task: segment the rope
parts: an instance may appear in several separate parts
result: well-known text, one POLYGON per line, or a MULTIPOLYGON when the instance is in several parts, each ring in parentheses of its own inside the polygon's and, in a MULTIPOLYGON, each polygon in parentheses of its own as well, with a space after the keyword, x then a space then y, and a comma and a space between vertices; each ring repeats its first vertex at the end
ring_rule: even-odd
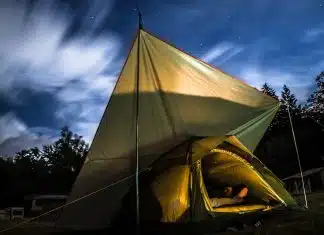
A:
POLYGON ((297 156, 297 158, 299 166, 302 183, 304 196, 305 201, 305 205, 306 209, 308 209, 308 205, 306 193, 305 187, 303 174, 301 165, 299 153, 297 143, 293 126, 293 124, 291 116, 289 107, 290 107, 288 103, 286 103, 286 105, 288 113, 290 124, 292 132, 293 138, 294 143, 297 156))
MULTIPOLYGON (((317 124, 323 128, 324 128, 324 125, 320 123, 315 119, 311 116, 307 114, 305 114, 305 116, 311 119, 317 124)), ((288 106, 292 109, 298 109, 296 108, 291 106, 287 103, 286 102, 286 106, 288 106)))
MULTIPOLYGON (((0 233, 3 233, 13 229, 21 227, 23 225, 27 224, 40 218, 46 215, 48 215, 59 210, 64 208, 70 205, 80 201, 98 193, 116 185, 125 181, 135 176, 137 174, 133 174, 120 180, 112 183, 109 185, 99 189, 95 191, 85 195, 70 202, 58 207, 44 213, 40 215, 27 220, 23 222, 10 227, 2 230, 0 230, 0 233)), ((139 172, 140 173, 152 169, 150 168, 146 168, 139 172)))

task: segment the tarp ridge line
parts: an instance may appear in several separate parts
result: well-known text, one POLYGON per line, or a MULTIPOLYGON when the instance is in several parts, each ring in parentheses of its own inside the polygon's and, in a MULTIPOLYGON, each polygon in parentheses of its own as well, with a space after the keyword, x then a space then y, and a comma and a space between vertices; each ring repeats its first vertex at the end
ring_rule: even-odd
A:
MULTIPOLYGON (((239 82, 243 85, 254 89, 263 94, 265 97, 270 98, 275 100, 274 98, 266 94, 254 87, 249 85, 245 82, 240 79, 234 77, 223 71, 215 66, 212 65, 194 56, 187 53, 183 50, 177 47, 171 43, 166 40, 162 39, 161 38, 156 36, 152 33, 146 30, 141 29, 144 31, 144 32, 157 39, 163 42, 177 50, 192 58, 205 65, 211 68, 212 69, 220 72, 234 80, 238 81, 239 82)), ((276 101, 278 102, 277 99, 276 101)))

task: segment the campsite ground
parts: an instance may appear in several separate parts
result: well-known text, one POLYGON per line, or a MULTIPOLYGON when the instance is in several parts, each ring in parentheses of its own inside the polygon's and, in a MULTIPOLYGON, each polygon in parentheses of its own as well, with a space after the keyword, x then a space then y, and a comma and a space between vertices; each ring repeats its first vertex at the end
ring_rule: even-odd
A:
MULTIPOLYGON (((281 234, 285 235, 314 234, 324 234, 324 192, 311 194, 307 196, 308 202, 309 210, 305 211, 291 213, 288 217, 286 214, 279 214, 271 218, 264 222, 262 229, 258 229, 258 231, 247 228, 246 230, 239 233, 243 235, 247 234, 272 235, 277 235, 281 234)), ((304 202, 304 196, 300 196, 296 198, 300 202, 304 202)), ((233 232, 220 233, 222 235, 239 234, 233 232)))
MULTIPOLYGON (((240 234, 245 235, 245 234, 274 235, 285 234, 283 235, 316 234, 324 234, 324 192, 321 193, 315 193, 311 195, 308 195, 309 207, 308 211, 295 212, 287 216, 287 214, 279 214, 271 218, 264 222, 264 227, 260 230, 256 231, 256 229, 248 228, 238 233, 234 232, 216 233, 222 235, 240 234)), ((34 222, 4 233, 2 234, 17 234, 21 235, 34 234, 50 234, 53 230, 53 226, 43 224, 40 227, 40 223, 34 222)), ((13 225, 4 221, 0 221, 0 230, 13 225)), ((299 201, 303 201, 303 196, 297 198, 299 201)))

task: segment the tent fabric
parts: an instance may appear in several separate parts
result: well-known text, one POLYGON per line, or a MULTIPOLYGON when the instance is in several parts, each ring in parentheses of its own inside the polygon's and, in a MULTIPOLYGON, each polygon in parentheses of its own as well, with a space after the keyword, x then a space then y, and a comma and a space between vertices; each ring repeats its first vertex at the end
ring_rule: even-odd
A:
MULTIPOLYGON (((190 166, 179 162, 171 161, 173 162, 166 161, 165 167, 161 168, 152 168, 152 170, 144 173, 139 179, 141 184, 140 189, 140 221, 143 223, 151 223, 162 222, 174 223, 185 222, 188 218, 190 203, 189 187, 190 175, 190 166)), ((135 203, 136 187, 133 186, 122 200, 123 202, 121 212, 116 218, 119 223, 126 224, 135 222, 136 216, 136 207, 135 203)))
POLYGON ((217 149, 212 150, 210 154, 206 156, 201 160, 197 160, 194 165, 194 171, 193 176, 196 187, 193 189, 195 197, 194 207, 195 215, 195 220, 197 221, 205 219, 207 210, 209 215, 215 216, 219 213, 245 213, 257 211, 268 211, 276 207, 280 204, 291 207, 297 206, 296 201, 295 201, 280 182, 274 177, 272 177, 273 173, 268 169, 264 171, 259 167, 255 167, 255 162, 248 163, 243 157, 232 152, 217 148, 217 149), (209 178, 214 178, 216 185, 220 185, 224 184, 231 185, 236 185, 242 183, 248 185, 249 190, 249 194, 256 198, 263 200, 264 204, 257 203, 238 205, 223 206, 218 208, 213 208, 211 204, 207 189, 204 181, 202 161, 207 161, 209 172, 209 178), (269 205, 270 200, 276 201, 276 205, 269 205))
POLYGON ((196 200, 194 203, 194 210, 198 210, 197 206, 200 206, 203 212, 200 212, 200 214, 196 214, 195 219, 197 221, 205 219, 206 215, 206 212, 211 215, 213 215, 207 212, 213 212, 213 208, 210 200, 208 194, 204 181, 202 173, 201 162, 200 160, 199 160, 195 162, 194 167, 193 181, 196 182, 197 187, 195 188, 194 193, 196 195, 196 200), (203 201, 203 206, 201 205, 202 203, 203 201))
POLYGON ((215 208, 214 207, 213 212, 218 213, 230 213, 228 212, 237 213, 248 213, 258 211, 265 211, 270 210, 271 207, 269 206, 264 205, 260 204, 254 204, 250 205, 240 205, 224 207, 215 208))
POLYGON ((258 117, 250 121, 231 132, 227 135, 234 136, 247 148, 252 152, 254 151, 257 146, 257 145, 263 136, 267 128, 271 123, 275 116, 280 106, 279 104, 271 109, 264 113, 258 117))
POLYGON ((284 186, 284 182, 280 179, 269 169, 262 163, 262 161, 251 152, 234 136, 229 136, 228 138, 224 140, 223 144, 220 147, 224 149, 237 154, 238 155, 243 156, 246 158, 251 158, 247 161, 249 162, 253 162, 253 166, 259 170, 261 175, 267 175, 267 174, 274 178, 274 180, 284 186), (224 143, 229 143, 225 146, 224 143))
POLYGON ((272 200, 284 202, 271 187, 263 178, 259 173, 252 165, 245 160, 239 156, 231 152, 225 150, 219 149, 214 149, 209 156, 204 157, 203 168, 205 167, 206 172, 209 178, 215 180, 219 184, 226 184, 233 185, 242 184, 249 185, 249 194, 268 202, 272 200))
MULTIPOLYGON (((181 222, 191 220, 198 222, 215 217, 220 213, 248 213, 258 211, 266 211, 270 210, 279 204, 283 204, 289 206, 294 206, 295 202, 286 191, 280 182, 270 181, 271 185, 268 182, 257 169, 261 169, 252 162, 251 165, 245 160, 245 156, 236 154, 227 150, 219 148, 211 150, 208 154, 193 162, 190 174, 190 166, 185 164, 181 166, 186 160, 181 160, 170 162, 168 158, 158 161, 157 167, 165 165, 159 168, 156 173, 158 177, 146 187, 153 191, 154 198, 158 200, 161 213, 160 222, 181 222), (215 177, 217 183, 225 183, 231 185, 242 183, 248 184, 249 192, 254 198, 260 199, 256 202, 252 202, 242 205, 223 206, 219 208, 213 208, 211 204, 210 197, 206 188, 203 172, 202 162, 208 162, 212 177, 215 177), (269 204, 270 200, 276 201, 276 204, 269 204), (189 180, 191 176, 191 184, 189 180), (277 188, 272 188, 273 185, 277 188)), ((150 201, 142 195, 142 200, 146 203, 146 207, 150 208, 150 201)), ((181 154, 178 159, 186 158, 185 154, 181 154)), ((149 215, 153 212, 146 211, 149 215)), ((218 147, 224 147, 221 143, 218 147)), ((237 148, 233 146, 232 150, 237 148)))
POLYGON ((189 187, 188 189, 190 174, 190 166, 179 166, 173 167, 162 174, 153 182, 152 186, 152 190, 161 207, 162 211, 161 222, 175 222, 181 220, 188 212, 190 202, 189 199, 189 187))
POLYGON ((222 145, 223 146, 217 146, 222 148, 240 156, 245 156, 251 157, 249 163, 256 169, 259 174, 274 190, 278 195, 279 197, 283 199, 286 205, 296 205, 296 201, 294 199, 288 192, 284 187, 284 182, 280 179, 257 158, 253 153, 249 152, 247 148, 234 136, 229 136, 224 142, 231 144, 226 146, 222 145))
MULTIPOLYGON (((135 147, 137 76, 137 68, 139 68, 139 105, 138 109, 139 131, 139 159, 140 169, 145 169, 164 153, 187 140, 193 137, 223 137, 231 133, 239 138, 249 150, 253 151, 276 112, 278 105, 276 100, 185 53, 145 31, 140 30, 129 54, 100 122, 85 163, 74 185, 68 201, 69 202, 124 178, 134 174, 136 161, 135 147)), ((99 194, 65 208, 57 225, 81 228, 95 228, 106 227, 119 209, 121 205, 120 199, 126 192, 134 181, 130 180, 99 194), (107 206, 103 206, 103 202, 113 202, 107 206)))

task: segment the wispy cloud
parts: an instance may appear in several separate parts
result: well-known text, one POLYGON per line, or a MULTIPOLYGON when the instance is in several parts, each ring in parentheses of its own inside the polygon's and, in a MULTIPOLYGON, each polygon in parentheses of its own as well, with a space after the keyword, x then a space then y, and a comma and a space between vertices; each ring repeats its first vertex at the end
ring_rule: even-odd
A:
POLYGON ((44 135, 39 136, 32 134, 23 134, 21 135, 16 137, 12 137, 5 140, 4 142, 0 143, 0 156, 8 157, 12 157, 13 156, 18 152, 23 149, 27 149, 33 147, 37 147, 41 149, 43 145, 50 144, 56 139, 52 137, 44 135))
POLYGON ((22 134, 26 134, 27 132, 27 127, 24 122, 23 122, 19 119, 18 119, 14 113, 9 112, 0 117, 0 131, 1 129, 0 136, 0 143, 9 138, 17 137, 21 135, 22 134))
POLYGON ((278 96, 280 93, 284 84, 288 86, 296 95, 299 101, 304 102, 308 99, 308 89, 313 83, 312 79, 307 79, 307 77, 298 75, 292 71, 289 72, 285 71, 281 71, 280 68, 276 68, 266 69, 256 65, 252 64, 246 64, 241 67, 240 71, 238 72, 238 76, 244 80, 250 85, 260 89, 264 83, 267 83, 276 90, 278 96))
POLYGON ((36 146, 40 147, 44 144, 50 143, 54 137, 52 136, 53 132, 48 130, 48 128, 34 128, 29 129, 27 125, 12 112, 10 112, 0 116, 0 156, 13 156, 14 154, 22 149, 36 146), (46 133, 44 134, 44 129, 46 129, 46 133))
MULTIPOLYGON (((23 83, 35 89, 43 89, 49 87, 60 87, 75 79, 87 79, 101 73, 115 59, 118 54, 120 46, 118 38, 112 34, 101 35, 94 38, 86 36, 71 39, 67 42, 63 44, 63 38, 68 29, 70 23, 67 17, 57 15, 49 5, 38 5, 25 23, 24 19, 27 10, 22 4, 19 11, 15 6, 4 8, 0 8, 0 29, 2 33, 0 37, 2 43, 0 47, 0 56, 2 59, 2 75, 6 75, 5 89, 9 90, 11 85, 15 82, 23 83), (6 22, 11 22, 9 28, 6 22)), ((90 82, 96 82, 95 79, 90 82)))
POLYGON ((246 44, 240 45, 233 43, 224 43, 218 44, 210 49, 203 57, 206 61, 210 62, 220 67, 220 68, 233 76, 243 80, 250 85, 258 89, 260 89, 264 83, 270 84, 276 91, 279 96, 284 84, 288 85, 295 94, 300 102, 305 102, 309 95, 309 89, 313 84, 313 78, 315 70, 318 72, 323 64, 309 59, 309 55, 301 54, 303 55, 292 56, 288 60, 289 54, 281 53, 281 46, 280 41, 272 38, 264 37, 259 37, 246 44), (227 59, 228 63, 224 63, 227 59))
POLYGON ((216 62, 216 60, 218 61, 217 64, 221 64, 230 59, 239 53, 243 51, 243 47, 234 45, 234 44, 226 42, 224 42, 216 45, 209 49, 206 53, 201 56, 202 60, 208 63, 216 62))
POLYGON ((93 136, 101 118, 107 103, 106 103, 109 97, 105 101, 101 102, 97 102, 92 100, 86 100, 82 102, 75 102, 63 103, 62 108, 56 111, 55 114, 58 119, 63 120, 67 125, 72 126, 74 131, 79 134, 83 136, 85 140, 91 144, 93 136))
POLYGON ((321 25, 321 26, 313 28, 310 29, 305 31, 303 36, 302 39, 303 42, 310 43, 315 41, 323 37, 324 35, 324 25, 321 25))
MULTIPOLYGON (((99 121, 103 111, 103 106, 108 99, 116 79, 116 71, 107 68, 120 68, 119 58, 121 47, 120 38, 111 32, 96 35, 92 33, 100 26, 111 11, 112 1, 97 0, 90 3, 84 15, 79 19, 81 26, 76 37, 65 38, 73 22, 73 16, 69 18, 68 10, 64 11, 53 1, 38 1, 31 10, 25 1, 18 3, 6 0, 1 3, 0 12, 0 58, 1 62, 0 69, 0 94, 13 101, 17 101, 17 93, 19 87, 27 88, 31 90, 51 92, 62 104, 60 110, 53 110, 61 122, 71 124, 72 130, 76 130, 90 141, 94 132, 93 128, 86 127, 85 122, 92 126, 99 121), (90 108, 94 112, 87 112, 90 108)), ((12 141, 23 136, 21 147, 37 142, 37 138, 31 133, 35 133, 25 123, 17 118, 10 118, 7 113, 3 118, 2 123, 8 122, 9 118, 11 122, 2 125, 8 129, 1 129, 0 143, 6 142, 6 153, 12 144, 8 144, 8 140, 12 141)), ((38 132, 44 132, 40 128, 38 132)))
POLYGON ((93 139, 95 133, 98 127, 99 123, 98 121, 91 122, 89 121, 87 122, 78 122, 75 128, 78 133, 82 133, 81 134, 85 140, 89 143, 91 143, 93 139))

